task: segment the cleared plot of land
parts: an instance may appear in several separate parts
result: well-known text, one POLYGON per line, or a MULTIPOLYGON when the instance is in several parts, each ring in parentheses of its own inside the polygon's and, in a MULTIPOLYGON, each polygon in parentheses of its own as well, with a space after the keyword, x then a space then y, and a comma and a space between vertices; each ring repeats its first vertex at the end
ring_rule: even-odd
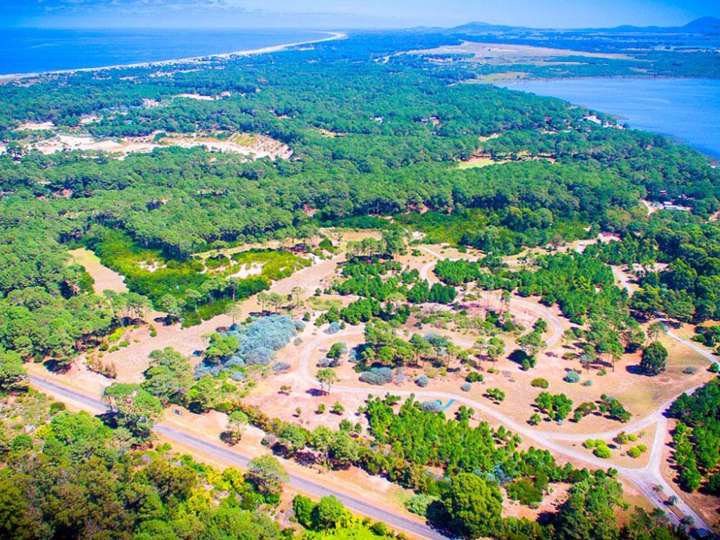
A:
POLYGON ((623 54, 603 53, 597 53, 567 49, 561 49, 511 44, 496 44, 468 41, 464 41, 459 45, 443 46, 432 49, 417 50, 407 53, 418 55, 472 55, 470 61, 476 62, 500 64, 514 64, 522 60, 544 59, 562 57, 578 57, 599 58, 621 60, 632 60, 631 56, 623 54))
POLYGON ((84 248, 79 248, 69 252, 74 262, 83 266, 87 272, 94 280, 93 288, 96 293, 101 293, 106 290, 110 290, 116 292, 127 292, 127 287, 122 276, 118 273, 103 265, 98 257, 91 251, 84 248))
POLYGON ((29 144, 29 148, 48 155, 60 152, 75 151, 93 153, 106 153, 121 159, 132 153, 147 153, 159 148, 174 147, 190 148, 204 146, 208 151, 239 154, 251 159, 289 159, 293 153, 291 148, 283 143, 264 135, 235 133, 225 138, 211 134, 154 134, 144 137, 127 137, 111 139, 99 139, 87 134, 77 133, 56 133, 54 136, 29 144))

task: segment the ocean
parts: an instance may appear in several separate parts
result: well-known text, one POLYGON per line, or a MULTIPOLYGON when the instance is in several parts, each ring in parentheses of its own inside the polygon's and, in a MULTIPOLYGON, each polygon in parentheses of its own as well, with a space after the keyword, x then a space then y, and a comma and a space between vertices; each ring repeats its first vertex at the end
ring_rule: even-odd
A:
POLYGON ((66 30, 44 29, 4 29, 0 45, 0 74, 19 74, 82 68, 88 68, 177 59, 268 47, 278 45, 323 39, 328 35, 321 32, 297 30, 142 30, 66 30))
POLYGON ((664 134, 685 143, 714 158, 720 159, 720 80, 698 79, 588 78, 584 79, 532 80, 501 84, 508 88, 530 92, 540 95, 557 97, 576 104, 614 115, 634 128, 664 134))

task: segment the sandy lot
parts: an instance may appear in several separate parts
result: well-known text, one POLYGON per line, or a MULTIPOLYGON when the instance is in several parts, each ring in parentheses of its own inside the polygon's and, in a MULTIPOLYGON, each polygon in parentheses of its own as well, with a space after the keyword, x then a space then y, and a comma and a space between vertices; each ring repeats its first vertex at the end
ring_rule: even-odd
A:
POLYGON ((127 292, 127 287, 125 284, 123 276, 103 265, 98 257, 91 251, 84 248, 79 248, 69 252, 74 263, 81 264, 94 280, 93 288, 96 293, 100 294, 107 289, 116 292, 127 292))
POLYGON ((443 46, 437 48, 412 51, 406 54, 425 55, 472 55, 471 61, 476 62, 500 64, 513 64, 521 60, 542 60, 552 58, 574 56, 578 57, 599 58, 622 60, 631 60, 632 57, 624 54, 596 53, 566 49, 560 49, 511 44, 496 44, 468 41, 464 41, 461 45, 443 46))

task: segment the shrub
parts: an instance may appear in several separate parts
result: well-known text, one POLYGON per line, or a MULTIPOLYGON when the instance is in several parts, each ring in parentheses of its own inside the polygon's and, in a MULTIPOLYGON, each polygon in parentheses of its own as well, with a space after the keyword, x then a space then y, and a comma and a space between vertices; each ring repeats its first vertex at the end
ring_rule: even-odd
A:
POLYGON ((415 384, 423 388, 427 387, 429 383, 429 378, 425 375, 421 375, 415 379, 415 384))
POLYGON ((627 452, 627 455, 631 457, 632 458, 637 458, 641 455, 647 451, 647 449, 646 445, 642 444, 630 448, 627 452))
POLYGON ((720 363, 716 362, 715 362, 709 367, 709 371, 713 373, 720 373, 720 363))
POLYGON ((250 320, 246 325, 233 325, 227 332, 212 335, 217 337, 211 345, 218 354, 206 355, 211 357, 197 367, 195 373, 197 378, 207 374, 216 375, 229 367, 238 367, 244 365, 269 365, 277 351, 288 344, 296 336, 300 325, 289 317, 281 315, 271 315, 250 320))
POLYGON ((438 400, 434 401, 426 401, 421 403, 421 406, 424 411, 431 412, 441 412, 443 409, 443 403, 438 400))
POLYGON ((473 371, 466 376, 465 381, 468 383, 484 382, 484 377, 481 373, 473 371))
POLYGON ((683 374, 689 375, 693 375, 697 373, 697 368, 693 366, 687 366, 689 367, 685 367, 682 371, 683 374))
POLYGON ((503 401, 506 397, 505 393, 502 389, 496 388, 489 388, 486 392, 486 396, 493 401, 498 403, 503 401))
POLYGON ((606 459, 610 458, 612 454, 610 449, 605 442, 599 439, 587 439, 583 444, 584 447, 588 449, 593 449, 593 454, 597 457, 602 459, 606 459))
POLYGON ((331 408, 331 413, 337 415, 341 415, 345 412, 345 408, 344 407, 340 402, 335 402, 331 408))
POLYGON ((472 384, 467 382, 461 386, 461 390, 465 392, 469 392, 472 388, 472 384))
POLYGON ((336 321, 331 323, 325 331, 326 334, 332 335, 337 333, 342 329, 340 323, 336 321))
POLYGON ((426 516, 428 508, 432 503, 438 500, 436 496, 425 494, 416 494, 405 502, 404 504, 408 511, 417 515, 426 516))
POLYGON ((539 388, 546 389, 549 387, 549 383, 546 379, 542 378, 534 378, 531 382, 531 386, 534 387, 539 388))
POLYGON ((580 374, 573 370, 569 370, 571 371, 568 371, 564 378, 564 381, 568 383, 576 383, 580 381, 580 374))
POLYGON ((289 371, 291 366, 288 363, 284 362, 278 362, 273 365, 272 370, 276 373, 285 373, 289 371))
POLYGON ((379 368, 372 368, 368 371, 360 373, 359 380, 368 384, 375 385, 383 385, 392 382, 393 378, 392 369, 385 367, 379 368))
POLYGON ((66 406, 65 403, 61 402, 52 402, 49 408, 49 412, 52 416, 53 415, 66 410, 66 406))

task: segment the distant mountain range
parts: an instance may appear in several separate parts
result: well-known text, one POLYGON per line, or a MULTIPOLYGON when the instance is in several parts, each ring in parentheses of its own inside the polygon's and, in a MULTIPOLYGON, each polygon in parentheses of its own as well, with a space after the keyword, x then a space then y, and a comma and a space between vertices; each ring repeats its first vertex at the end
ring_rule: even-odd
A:
POLYGON ((472 22, 449 29, 454 33, 469 33, 467 34, 526 32, 545 32, 549 31, 560 32, 592 32, 615 33, 678 33, 701 34, 720 34, 720 19, 713 17, 701 17, 681 27, 660 27, 656 26, 642 27, 626 25, 610 28, 559 29, 519 27, 491 24, 480 22, 472 22))

